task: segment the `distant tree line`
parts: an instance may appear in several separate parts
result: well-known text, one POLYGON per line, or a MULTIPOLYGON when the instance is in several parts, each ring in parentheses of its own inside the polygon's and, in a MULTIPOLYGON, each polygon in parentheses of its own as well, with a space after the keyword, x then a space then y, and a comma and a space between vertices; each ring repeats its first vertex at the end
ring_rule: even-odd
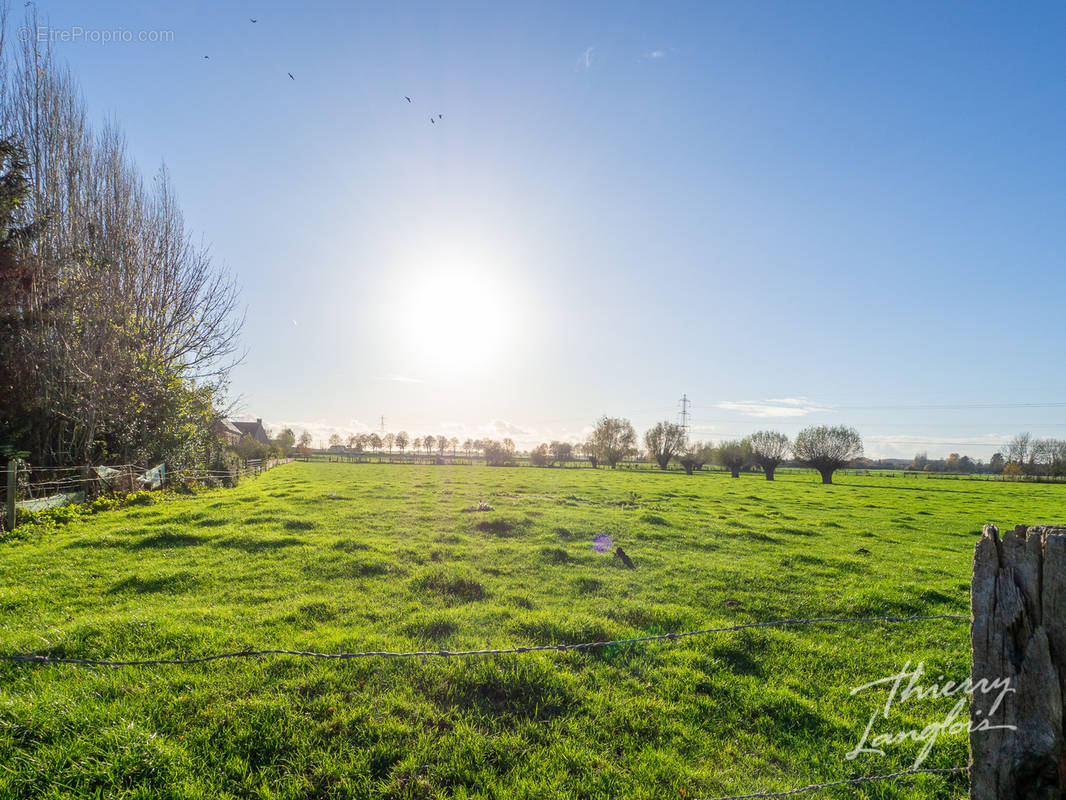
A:
MULTIPOLYGON (((597 420, 590 435, 580 443, 557 441, 541 443, 528 451, 528 462, 537 468, 586 462, 593 467, 615 468, 624 461, 641 456, 665 470, 675 463, 690 474, 709 464, 720 466, 737 478, 743 471, 760 470, 768 480, 773 480, 777 468, 788 461, 819 470, 824 483, 831 483, 834 471, 849 465, 862 456, 862 440, 853 428, 817 426, 800 431, 794 443, 784 434, 774 431, 759 431, 743 439, 722 441, 717 444, 701 441, 689 442, 682 426, 662 421, 646 431, 640 440, 629 419, 604 416, 597 420)), ((484 460, 487 465, 496 466, 518 463, 520 456, 512 439, 460 439, 443 435, 412 436, 405 431, 394 434, 365 433, 345 435, 333 432, 328 439, 328 451, 351 457, 398 455, 409 461, 408 452, 416 459, 428 458, 438 463, 446 457, 484 460)), ((306 430, 298 437, 287 428, 274 442, 284 453, 311 454, 312 437, 306 430)))
POLYGON ((926 453, 918 453, 905 468, 909 470, 938 473, 975 474, 991 474, 1017 478, 1028 477, 1066 477, 1066 440, 1034 437, 1029 433, 1021 433, 1012 438, 1003 451, 994 453, 988 462, 951 452, 945 459, 929 459, 926 453))
MULTIPOLYGON (((899 459, 876 463, 863 457, 863 441, 855 429, 845 426, 811 426, 799 432, 794 441, 779 431, 761 430, 743 438, 718 441, 689 441, 682 426, 667 421, 656 423, 640 437, 628 419, 605 416, 597 420, 590 435, 582 442, 551 441, 536 445, 523 458, 511 439, 464 439, 442 435, 412 436, 405 431, 390 433, 332 434, 328 441, 330 450, 358 456, 412 453, 415 458, 483 459, 486 464, 497 466, 517 463, 524 458, 534 467, 549 467, 584 462, 593 467, 615 468, 624 461, 643 459, 665 470, 675 464, 690 474, 712 464, 737 477, 745 471, 760 471, 770 481, 782 465, 798 465, 818 471, 824 483, 831 483, 834 472, 843 468, 899 468, 929 472, 999 474, 1010 476, 1066 476, 1066 440, 1033 438, 1030 434, 1018 434, 1002 452, 995 453, 987 463, 954 453, 943 459, 931 459, 919 452, 909 464, 899 459)), ((311 435, 304 431, 298 440, 290 428, 272 442, 280 454, 311 453, 311 435)))

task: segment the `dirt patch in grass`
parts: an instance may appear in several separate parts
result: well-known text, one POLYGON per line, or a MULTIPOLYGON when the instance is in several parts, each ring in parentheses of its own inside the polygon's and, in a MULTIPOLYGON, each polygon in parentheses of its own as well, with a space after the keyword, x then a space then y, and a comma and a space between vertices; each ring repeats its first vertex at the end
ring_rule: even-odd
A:
POLYGON ((487 533, 491 533, 498 536, 504 536, 515 535, 518 528, 518 524, 512 521, 501 519, 485 520, 480 522, 475 525, 476 530, 487 533))
POLYGON ((545 561, 551 564, 561 565, 570 563, 574 560, 567 551, 561 548, 555 547, 545 547, 540 550, 540 557, 545 561))
POLYGON ((285 621, 306 628, 314 627, 315 624, 329 622, 337 617, 337 611, 327 602, 313 602, 300 606, 297 611, 285 617, 285 621))
POLYGON ((449 603, 464 603, 482 600, 489 596, 487 589, 472 573, 466 571, 435 569, 414 579, 411 586, 419 592, 436 594, 442 597, 449 603))
POLYGON ((427 640, 437 642, 445 640, 457 630, 457 624, 449 618, 439 615, 426 615, 410 620, 404 627, 404 632, 421 640, 427 640))
POLYGON ((575 582, 575 586, 578 592, 585 594, 590 594, 598 592, 602 587, 602 581, 589 577, 580 577, 575 582))
POLYGON ((555 717, 570 710, 577 703, 575 693, 570 683, 554 665, 531 659, 510 659, 506 660, 479 660, 466 662, 463 668, 452 673, 447 681, 435 687, 432 694, 439 705, 466 708, 489 719, 504 716, 531 719, 542 719, 555 717))
POLYGON ((654 514, 644 514, 639 519, 646 524, 666 526, 670 524, 664 517, 654 514))

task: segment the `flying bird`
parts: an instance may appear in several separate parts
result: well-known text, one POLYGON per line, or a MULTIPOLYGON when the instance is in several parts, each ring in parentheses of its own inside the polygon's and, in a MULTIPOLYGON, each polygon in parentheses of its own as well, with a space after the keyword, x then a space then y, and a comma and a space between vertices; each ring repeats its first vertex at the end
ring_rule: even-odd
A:
POLYGON ((290 78, 290 79, 294 81, 295 79, 292 73, 290 72, 287 73, 290 78))
POLYGON ((250 18, 250 22, 252 23, 256 23, 257 21, 256 19, 250 18))
POLYGON ((430 120, 431 124, 435 124, 435 119, 431 117, 430 116, 430 120))
POLYGON ((405 96, 405 100, 406 99, 408 103, 411 103, 412 101, 410 97, 409 96, 405 96))
POLYGON ((209 59, 209 56, 208 55, 204 55, 203 58, 205 59, 209 59))
POLYGON ((442 114, 438 114, 438 119, 442 119, 442 114))

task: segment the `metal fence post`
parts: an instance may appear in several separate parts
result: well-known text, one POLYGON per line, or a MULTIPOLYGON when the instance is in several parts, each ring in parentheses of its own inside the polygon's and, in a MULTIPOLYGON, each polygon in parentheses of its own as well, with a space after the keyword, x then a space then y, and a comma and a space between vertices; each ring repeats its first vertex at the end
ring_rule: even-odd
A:
POLYGON ((7 527, 9 531, 14 531, 16 523, 17 481, 17 460, 12 459, 8 461, 7 474, 7 496, 6 501, 7 527))

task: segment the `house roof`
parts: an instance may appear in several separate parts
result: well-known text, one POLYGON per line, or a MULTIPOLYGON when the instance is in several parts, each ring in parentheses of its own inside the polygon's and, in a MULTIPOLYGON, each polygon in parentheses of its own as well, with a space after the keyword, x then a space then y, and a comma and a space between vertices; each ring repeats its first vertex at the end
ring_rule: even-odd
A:
POLYGON ((228 419, 220 419, 215 425, 223 432, 240 435, 242 431, 228 419))
POLYGON ((250 436, 261 443, 266 444, 270 443, 265 429, 262 424, 262 419, 260 418, 253 422, 248 422, 234 421, 233 423, 241 433, 250 436))

